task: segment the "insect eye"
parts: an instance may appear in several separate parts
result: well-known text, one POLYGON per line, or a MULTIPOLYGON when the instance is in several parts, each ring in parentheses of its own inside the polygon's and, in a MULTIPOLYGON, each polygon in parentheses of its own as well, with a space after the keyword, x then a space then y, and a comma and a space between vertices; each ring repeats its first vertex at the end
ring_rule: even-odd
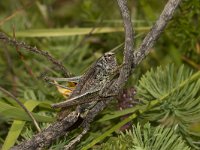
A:
POLYGON ((108 61, 112 60, 113 56, 114 55, 110 54, 108 56, 107 54, 106 60, 108 61))

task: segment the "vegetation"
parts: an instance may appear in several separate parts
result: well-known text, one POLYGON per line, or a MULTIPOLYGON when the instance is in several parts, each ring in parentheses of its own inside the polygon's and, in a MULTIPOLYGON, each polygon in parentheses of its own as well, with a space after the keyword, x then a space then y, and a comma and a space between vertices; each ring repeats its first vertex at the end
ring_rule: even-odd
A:
MULTIPOLYGON (((147 57, 138 67, 129 80, 124 90, 123 95, 115 99, 95 120, 91 125, 91 129, 88 133, 77 146, 77 149, 85 149, 89 148, 98 149, 126 149, 145 150, 168 149, 172 150, 181 149, 185 150, 194 149, 200 149, 200 75, 200 5, 199 0, 184 0, 176 11, 175 15, 147 57), (129 89, 134 89, 135 93, 129 89)), ((122 21, 116 1, 98 0, 88 0, 80 1, 76 0, 64 1, 58 1, 52 0, 44 1, 27 1, 23 0, 14 2, 9 0, 0 2, 0 31, 5 33, 10 36, 47 51, 58 60, 62 62, 72 75, 82 75, 88 67, 104 53, 116 47, 116 52, 119 64, 122 60, 122 46, 124 37, 122 21)), ((50 105, 57 102, 63 101, 66 96, 58 87, 45 81, 43 76, 54 77, 64 77, 64 74, 44 57, 17 47, 11 47, 5 42, 0 41, 0 86, 14 95, 31 112, 42 130, 55 121, 58 111, 51 108, 50 105)), ((9 96, 0 91, 0 148, 6 150, 25 139, 29 139, 38 132, 37 129, 31 119, 18 103, 9 96)), ((160 2, 153 0, 149 3, 144 0, 128 0, 131 12, 136 38, 135 48, 137 48, 146 34, 159 16, 167 0, 160 2)), ((52 144, 50 149, 60 149, 65 145, 73 138, 77 136, 78 129, 67 137, 60 138, 52 144)), ((67 82, 62 84, 67 86, 67 82)))

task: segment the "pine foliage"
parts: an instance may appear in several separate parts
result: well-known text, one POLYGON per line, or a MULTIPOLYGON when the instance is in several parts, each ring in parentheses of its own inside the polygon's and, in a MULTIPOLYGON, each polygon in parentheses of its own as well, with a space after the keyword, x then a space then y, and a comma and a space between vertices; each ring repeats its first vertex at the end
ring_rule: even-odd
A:
POLYGON ((200 122, 200 98, 199 94, 200 88, 200 72, 195 73, 195 74, 186 67, 182 66, 177 70, 174 65, 169 65, 163 69, 159 67, 154 71, 152 69, 144 75, 141 79, 139 83, 138 90, 138 97, 143 103, 148 104, 150 101, 155 100, 159 101, 159 105, 152 108, 144 114, 143 113, 142 118, 150 121, 154 121, 161 124, 169 126, 178 126, 180 132, 192 146, 197 148, 200 146, 195 145, 197 139, 199 141, 200 132, 196 132, 192 131, 191 126, 200 122))
POLYGON ((111 138, 107 143, 103 144, 99 147, 96 149, 113 150, 162 150, 190 150, 190 149, 185 143, 180 136, 176 132, 173 128, 168 128, 161 126, 159 126, 155 128, 151 127, 149 123, 148 123, 143 126, 142 128, 140 124, 137 124, 137 126, 133 126, 132 130, 128 130, 124 133, 122 133, 117 137, 119 138, 111 138))
POLYGON ((190 149, 185 145, 191 146, 196 149, 200 148, 198 144, 200 133, 199 127, 200 117, 200 98, 199 94, 200 88, 200 71, 194 73, 186 67, 182 65, 181 67, 177 68, 173 65, 168 65, 165 67, 158 67, 154 70, 152 69, 142 76, 137 87, 137 93, 138 99, 141 103, 141 110, 139 110, 140 114, 137 114, 137 118, 141 125, 145 122, 149 122, 156 128, 150 127, 149 123, 145 125, 141 128, 139 124, 137 127, 133 127, 133 131, 126 131, 126 133, 121 133, 118 138, 110 138, 109 142, 103 145, 105 149, 118 149, 149 150, 164 149, 169 150, 190 149), (194 131, 194 127, 196 128, 194 131))

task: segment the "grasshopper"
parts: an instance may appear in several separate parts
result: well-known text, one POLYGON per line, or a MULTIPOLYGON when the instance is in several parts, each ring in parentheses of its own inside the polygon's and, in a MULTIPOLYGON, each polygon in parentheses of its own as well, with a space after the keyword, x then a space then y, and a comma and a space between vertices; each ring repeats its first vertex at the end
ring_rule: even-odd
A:
MULTIPOLYGON (((100 94, 103 92, 101 92, 104 87, 106 83, 110 81, 112 75, 116 72, 117 68, 117 63, 115 55, 113 52, 107 52, 93 64, 85 74, 79 78, 78 82, 75 89, 66 101, 55 104, 52 105, 53 108, 62 108, 61 112, 67 110, 70 106, 77 105, 78 105, 77 109, 78 114, 85 116, 84 114, 96 104, 102 97, 107 98, 103 95, 100 94)), ((74 79, 70 77, 68 81, 72 81, 74 79)), ((66 80, 68 79, 63 79, 66 80)))

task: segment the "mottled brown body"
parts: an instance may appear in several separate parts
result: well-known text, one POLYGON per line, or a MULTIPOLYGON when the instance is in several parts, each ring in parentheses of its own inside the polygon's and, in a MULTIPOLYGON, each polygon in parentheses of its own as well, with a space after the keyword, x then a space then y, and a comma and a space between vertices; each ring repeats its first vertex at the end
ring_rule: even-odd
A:
POLYGON ((62 109, 60 114, 59 115, 59 119, 61 119, 69 114, 70 110, 65 104, 71 104, 70 102, 78 101, 77 102, 79 103, 80 101, 80 105, 78 107, 78 111, 79 109, 80 113, 84 112, 87 107, 89 110, 89 107, 95 105, 96 102, 98 100, 94 100, 95 102, 85 103, 84 102, 85 99, 93 99, 97 98, 100 90, 104 87, 105 83, 109 81, 109 79, 112 74, 116 70, 117 66, 117 62, 114 53, 109 52, 97 60, 97 62, 91 66, 89 70, 81 77, 75 89, 70 96, 69 99, 63 102, 53 105, 53 107, 57 108, 61 107, 62 109))

